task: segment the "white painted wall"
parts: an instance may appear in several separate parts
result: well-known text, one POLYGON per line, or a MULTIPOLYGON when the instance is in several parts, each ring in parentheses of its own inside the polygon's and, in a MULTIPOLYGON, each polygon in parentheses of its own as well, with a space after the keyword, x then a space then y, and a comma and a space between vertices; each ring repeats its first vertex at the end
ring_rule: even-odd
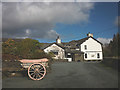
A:
POLYGON ((64 59, 65 57, 64 49, 63 49, 57 45, 56 44, 52 44, 52 45, 48 47, 45 49, 44 50, 45 53, 48 53, 52 51, 50 50, 58 50, 58 55, 54 55, 56 56, 52 58, 59 59, 64 59))
POLYGON ((103 59, 102 52, 86 52, 84 54, 84 60, 102 60, 103 59), (101 58, 97 58, 97 54, 99 53, 100 57, 101 58), (85 54, 87 54, 87 58, 85 58, 85 54))
POLYGON ((72 58, 65 58, 68 59, 68 62, 72 62, 72 58))
POLYGON ((99 60, 103 59, 102 49, 102 45, 96 41, 92 38, 89 38, 89 39, 82 43, 81 46, 81 51, 84 52, 84 59, 87 60, 99 60), (100 58, 97 58, 97 53, 101 54, 100 55, 100 58), (87 47, 86 51, 85 49, 85 44, 87 47), (85 54, 87 54, 87 58, 85 58, 85 54))

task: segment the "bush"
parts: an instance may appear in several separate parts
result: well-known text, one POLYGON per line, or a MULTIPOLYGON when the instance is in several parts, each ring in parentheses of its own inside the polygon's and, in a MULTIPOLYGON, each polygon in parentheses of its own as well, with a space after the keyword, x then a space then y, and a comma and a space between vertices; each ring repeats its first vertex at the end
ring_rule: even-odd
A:
POLYGON ((15 55, 7 54, 2 54, 2 60, 19 60, 23 58, 15 55))

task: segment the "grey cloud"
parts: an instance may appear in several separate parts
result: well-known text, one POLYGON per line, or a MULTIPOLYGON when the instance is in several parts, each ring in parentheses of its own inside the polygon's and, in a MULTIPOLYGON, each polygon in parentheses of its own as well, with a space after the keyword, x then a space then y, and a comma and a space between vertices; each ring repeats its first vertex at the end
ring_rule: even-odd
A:
POLYGON ((104 44, 109 44, 112 39, 113 38, 97 38, 97 40, 104 44))
POLYGON ((53 30, 56 23, 70 24, 88 22, 90 10, 93 8, 94 4, 95 3, 51 3, 47 4, 43 2, 38 3, 32 2, 17 2, 19 3, 4 2, 2 6, 3 6, 2 16, 3 32, 3 37, 10 37, 14 38, 19 37, 23 38, 24 37, 41 38, 52 39, 57 38, 55 37, 59 34, 54 30, 53 30), (29 35, 28 32, 26 34, 26 30, 29 30, 29 35))

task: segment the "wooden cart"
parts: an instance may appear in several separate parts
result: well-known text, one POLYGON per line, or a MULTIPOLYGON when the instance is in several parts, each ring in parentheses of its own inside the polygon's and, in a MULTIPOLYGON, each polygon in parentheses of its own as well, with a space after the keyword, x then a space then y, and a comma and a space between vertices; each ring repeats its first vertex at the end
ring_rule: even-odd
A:
POLYGON ((28 69, 28 76, 33 80, 39 80, 43 79, 46 74, 46 67, 48 67, 48 59, 46 58, 42 58, 44 59, 33 59, 35 60, 31 59, 33 60, 23 59, 19 61, 23 63, 21 64, 23 68, 28 69))

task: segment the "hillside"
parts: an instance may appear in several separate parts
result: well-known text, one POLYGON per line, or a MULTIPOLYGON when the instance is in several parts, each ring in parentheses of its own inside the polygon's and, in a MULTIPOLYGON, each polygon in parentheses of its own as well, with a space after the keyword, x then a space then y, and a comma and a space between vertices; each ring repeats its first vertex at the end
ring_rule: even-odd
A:
MULTIPOLYGON (((10 38, 13 40, 16 42, 19 42, 23 40, 24 39, 16 39, 10 38)), ((4 42, 8 40, 9 38, 2 38, 2 42, 4 42)))

